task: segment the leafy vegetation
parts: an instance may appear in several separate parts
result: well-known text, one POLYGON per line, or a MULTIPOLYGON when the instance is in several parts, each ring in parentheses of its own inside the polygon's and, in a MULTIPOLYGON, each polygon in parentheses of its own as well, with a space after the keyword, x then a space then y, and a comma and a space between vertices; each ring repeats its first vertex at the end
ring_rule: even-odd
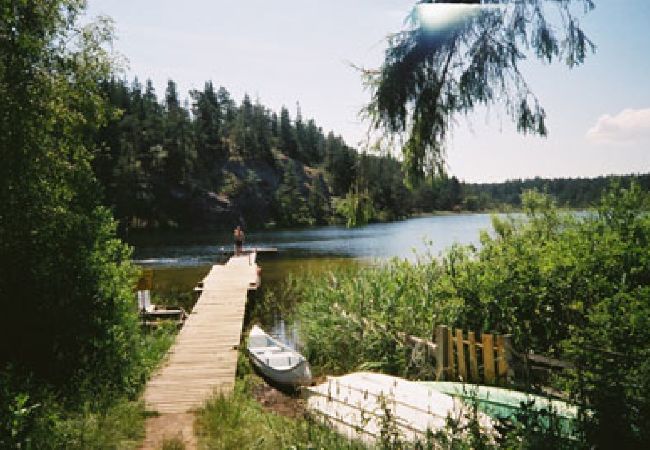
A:
POLYGON ((650 191, 650 174, 645 174, 618 176, 612 175, 593 178, 572 178, 550 179, 537 178, 522 180, 513 180, 497 183, 464 183, 462 187, 463 199, 462 204, 466 210, 484 209, 503 210, 509 207, 521 208, 522 193, 528 190, 535 190, 551 195, 558 205, 565 208, 584 209, 597 205, 603 193, 612 182, 617 182, 620 186, 628 188, 633 183, 637 183, 644 191, 650 191))
MULTIPOLYGON (((520 353, 530 351, 573 361, 578 369, 566 371, 554 380, 543 380, 568 392, 576 402, 594 411, 583 415, 584 442, 605 447, 623 442, 630 447, 645 447, 648 443, 647 427, 650 401, 648 393, 650 338, 648 323, 648 294, 650 287, 650 236, 649 195, 634 184, 628 188, 614 186, 603 195, 597 209, 582 215, 560 213, 549 196, 527 192, 522 199, 526 217, 493 220, 494 234, 483 233, 480 248, 455 246, 443 255, 441 260, 426 258, 418 265, 396 260, 380 267, 333 273, 328 277, 294 280, 289 288, 303 301, 297 306, 297 316, 306 341, 306 354, 315 365, 328 372, 341 372, 369 368, 403 376, 422 378, 431 376, 431 362, 402 345, 398 332, 429 337, 436 325, 441 324, 477 331, 489 331, 512 334, 515 347, 520 353)), ((518 374, 526 382, 527 374, 518 374)))
MULTIPOLYGON (((192 104, 183 107, 175 83, 169 82, 162 103, 158 98, 151 82, 147 81, 144 87, 136 80, 130 84, 116 78, 102 83, 102 92, 109 102, 113 113, 94 139, 93 169, 103 188, 106 202, 119 220, 123 236, 133 228, 228 229, 241 221, 249 227, 260 227, 270 223, 286 226, 301 226, 341 221, 354 225, 403 218, 418 212, 500 209, 510 206, 521 208, 520 193, 529 188, 545 189, 564 206, 576 208, 594 205, 611 178, 554 180, 539 179, 491 184, 466 184, 454 177, 430 175, 413 189, 407 189, 402 164, 395 158, 358 152, 332 133, 325 134, 312 120, 304 121, 299 111, 293 120, 285 107, 277 114, 246 96, 238 106, 224 87, 217 89, 208 81, 203 90, 190 92, 192 104)), ((624 184, 635 179, 647 186, 648 176, 619 177, 624 184)))
POLYGON ((0 446, 4 448, 106 448, 122 441, 135 441, 142 429, 142 408, 132 401, 171 341, 169 330, 143 336, 140 330, 132 290, 137 270, 130 262, 131 250, 116 237, 116 225, 109 211, 101 205, 101 189, 93 174, 91 150, 99 129, 113 117, 97 81, 111 78, 116 66, 106 49, 113 36, 110 20, 102 20, 80 27, 77 20, 86 3, 79 0, 60 0, 45 2, 4 2, 0 8, 0 141, 3 162, 0 166, 0 303, 7 320, 0 333, 0 446))
POLYGON ((4 313, 11 318, 0 339, 0 366, 13 361, 15 370, 23 370, 44 381, 63 388, 74 379, 86 379, 89 385, 114 385, 119 389, 127 389, 138 357, 136 341, 138 334, 136 316, 132 308, 131 288, 135 271, 129 262, 130 252, 115 236, 115 224, 107 210, 99 204, 98 187, 90 167, 89 139, 108 114, 96 83, 97 79, 108 76, 112 65, 102 45, 111 39, 110 24, 102 22, 77 29, 74 22, 80 11, 80 1, 60 1, 41 4, 25 3, 1 10, 3 31, 0 35, 0 90, 3 100, 0 106, 0 147, 3 151, 3 163, 0 169, 0 202, 3 206, 0 222, 0 289, 4 313))
MULTIPOLYGON (((191 105, 183 106, 174 81, 169 82, 163 98, 160 102, 150 80, 143 87, 137 79, 130 84, 118 78, 102 83, 102 91, 111 106, 112 116, 95 137, 93 168, 103 188, 105 200, 120 221, 122 235, 126 236, 132 228, 161 229, 231 228, 236 222, 259 228, 273 222, 282 226, 302 226, 340 221, 355 225, 403 218, 419 212, 521 208, 520 195, 525 189, 545 189, 564 206, 578 208, 594 205, 611 178, 554 180, 539 179, 491 184, 466 184, 454 177, 430 175, 413 189, 408 189, 402 164, 395 158, 358 152, 332 133, 326 134, 311 120, 305 122, 299 110, 294 120, 285 107, 277 114, 246 96, 238 105, 226 89, 207 82, 203 90, 190 92, 191 105)), ((619 177, 625 184, 634 179, 647 185, 648 176, 619 177)))
MULTIPOLYGON (((74 449, 138 448, 144 436, 144 423, 146 416, 144 405, 133 397, 111 390, 112 386, 88 386, 84 384, 70 386, 76 389, 75 393, 67 392, 63 396, 60 390, 37 381, 34 377, 25 378, 24 372, 18 372, 9 366, 0 371, 0 448, 74 449)), ((142 386, 153 369, 158 365, 172 343, 175 333, 175 326, 161 328, 141 336, 138 345, 141 352, 140 371, 136 386, 142 386)))
POLYGON ((545 1, 539 0, 484 2, 477 0, 464 0, 449 3, 499 3, 497 8, 485 7, 480 14, 469 14, 464 22, 443 31, 429 26, 427 9, 439 2, 432 0, 419 0, 410 17, 408 29, 390 36, 383 65, 376 71, 366 71, 366 82, 373 96, 366 112, 376 127, 384 130, 390 135, 405 135, 404 161, 411 183, 422 178, 426 170, 430 173, 442 172, 444 167, 444 141, 455 116, 468 113, 478 106, 502 105, 521 133, 547 134, 546 114, 519 69, 519 64, 530 55, 546 63, 561 61, 572 67, 581 64, 594 46, 580 26, 578 11, 587 12, 595 7, 592 0, 545 1))

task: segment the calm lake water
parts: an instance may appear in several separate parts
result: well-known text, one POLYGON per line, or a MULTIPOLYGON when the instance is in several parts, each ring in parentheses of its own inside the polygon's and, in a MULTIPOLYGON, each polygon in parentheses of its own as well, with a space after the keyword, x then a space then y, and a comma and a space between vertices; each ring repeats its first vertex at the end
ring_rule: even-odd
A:
MULTIPOLYGON (((317 273, 344 266, 367 264, 373 261, 396 257, 416 261, 418 257, 427 255, 436 256, 455 243, 478 245, 480 230, 492 230, 490 214, 455 214, 414 218, 398 222, 375 224, 352 229, 339 226, 328 226, 305 229, 252 232, 246 235, 246 247, 273 247, 278 249, 278 253, 267 253, 260 255, 258 262, 262 268, 262 287, 252 297, 254 305, 248 311, 247 321, 259 322, 270 331, 291 344, 295 344, 295 327, 286 326, 282 316, 292 305, 275 303, 267 300, 269 292, 273 292, 276 303, 301 301, 298 299, 288 299, 281 294, 282 284, 289 274, 317 273)), ((203 235, 183 235, 157 236, 147 242, 135 243, 134 259, 137 264, 154 269, 154 295, 169 298, 186 298, 184 306, 191 307, 189 294, 194 286, 206 275, 211 265, 225 261, 228 252, 232 251, 232 236, 228 233, 203 235)))
MULTIPOLYGON (((374 224, 362 227, 350 229, 340 226, 329 226, 304 229, 263 231, 248 233, 246 239, 246 247, 273 247, 278 249, 278 257, 282 259, 307 258, 374 258, 381 259, 394 257, 403 258, 415 261, 417 254, 431 253, 435 256, 456 242, 466 244, 478 244, 480 230, 491 230, 490 214, 455 214, 449 215, 414 218, 397 222, 374 224)), ((232 238, 230 234, 214 234, 176 237, 181 243, 156 243, 152 245, 136 245, 135 262, 144 266, 157 267, 196 267, 210 265, 222 259, 224 252, 232 251, 232 238)))

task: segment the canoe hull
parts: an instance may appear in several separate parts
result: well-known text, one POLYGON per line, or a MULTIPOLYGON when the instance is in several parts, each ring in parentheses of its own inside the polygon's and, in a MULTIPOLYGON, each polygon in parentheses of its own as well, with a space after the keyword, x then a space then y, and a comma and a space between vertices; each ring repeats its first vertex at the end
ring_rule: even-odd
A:
POLYGON ((312 380, 310 369, 307 361, 303 361, 291 369, 289 370, 276 370, 260 361, 254 354, 249 353, 250 359, 258 373, 272 382, 284 387, 296 387, 310 385, 312 380))

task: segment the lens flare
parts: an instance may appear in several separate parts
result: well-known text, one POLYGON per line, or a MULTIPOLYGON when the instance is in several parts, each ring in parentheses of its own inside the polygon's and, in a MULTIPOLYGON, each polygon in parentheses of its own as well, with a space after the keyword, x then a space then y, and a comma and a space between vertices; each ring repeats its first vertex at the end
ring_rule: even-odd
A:
POLYGON ((484 13, 491 11, 500 10, 503 6, 495 4, 467 4, 445 3, 428 3, 416 5, 416 17, 419 25, 424 31, 442 35, 452 33, 459 29, 473 19, 484 13))

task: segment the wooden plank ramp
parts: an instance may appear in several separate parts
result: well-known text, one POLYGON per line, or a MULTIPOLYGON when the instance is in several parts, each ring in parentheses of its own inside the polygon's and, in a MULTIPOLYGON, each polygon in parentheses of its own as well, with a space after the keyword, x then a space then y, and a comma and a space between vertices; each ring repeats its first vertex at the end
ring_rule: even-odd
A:
MULTIPOLYGON (((188 413, 200 408, 210 397, 219 392, 228 394, 233 390, 237 365, 238 347, 240 342, 248 291, 258 287, 258 267, 256 263, 256 251, 231 257, 225 265, 214 265, 202 282, 202 291, 198 300, 171 348, 163 365, 153 376, 146 386, 143 398, 147 410, 171 417, 188 413)), ((151 429, 148 425, 144 448, 158 448, 164 436, 176 437, 173 427, 162 430, 151 429)))

